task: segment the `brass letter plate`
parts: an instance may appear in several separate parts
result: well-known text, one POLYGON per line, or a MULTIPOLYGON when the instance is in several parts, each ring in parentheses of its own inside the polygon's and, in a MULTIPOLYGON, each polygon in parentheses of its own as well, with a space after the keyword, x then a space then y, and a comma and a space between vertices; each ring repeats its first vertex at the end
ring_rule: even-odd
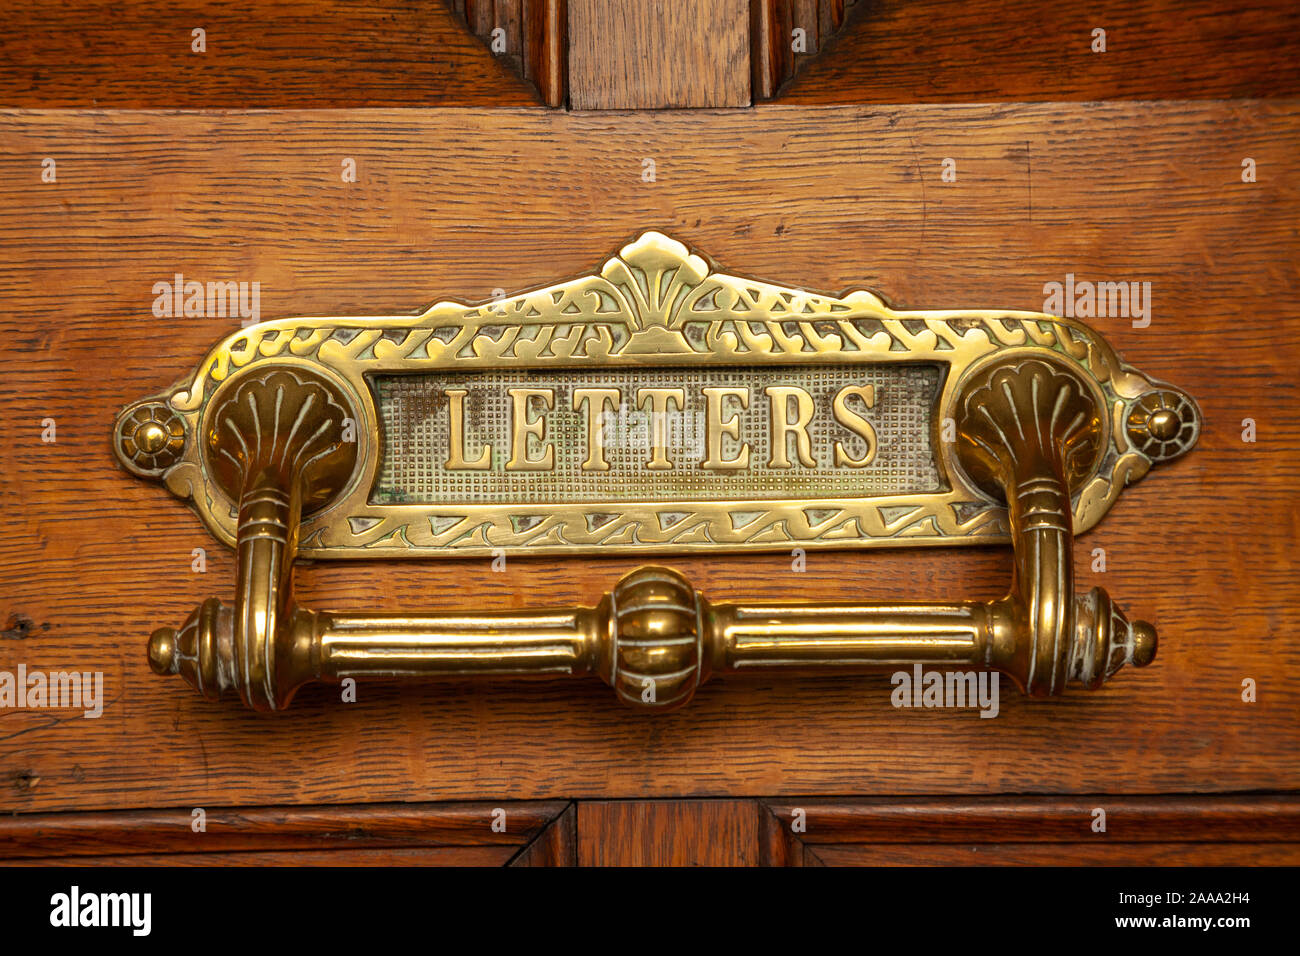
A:
POLYGON ((674 239, 647 232, 591 275, 485 306, 442 302, 420 316, 284 319, 229 335, 178 387, 124 409, 115 426, 117 452, 128 468, 187 498, 214 534, 237 548, 235 604, 209 598, 178 628, 156 629, 148 656, 156 673, 180 676, 210 700, 235 693, 256 710, 283 710, 305 682, 359 678, 597 674, 631 705, 660 711, 684 704, 713 672, 887 667, 909 662, 996 669, 1033 696, 1055 696, 1071 682, 1096 689, 1127 664, 1147 666, 1157 653, 1155 628, 1127 617, 1101 588, 1075 595, 1071 536, 1099 521, 1126 483, 1193 445, 1200 417, 1190 397, 1126 367, 1098 334, 1075 322, 1023 312, 896 313, 867 292, 832 298, 718 273, 674 239), (455 613, 336 613, 299 607, 292 592, 295 557, 687 550, 939 544, 1012 541, 1015 567, 1008 596, 991 602, 920 605, 713 604, 670 568, 632 571, 594 606, 455 613))
MULTIPOLYGON (((1127 483, 1192 446, 1200 429, 1197 407, 1185 393, 1127 367, 1099 335, 1079 322, 1027 311, 900 312, 866 291, 835 298, 722 273, 667 235, 647 231, 590 275, 488 304, 442 301, 418 316, 312 317, 271 320, 230 334, 176 387, 126 408, 116 424, 116 452, 125 466, 189 501, 214 536, 232 547, 236 543, 242 468, 256 443, 283 441, 295 428, 295 454, 325 456, 330 486, 305 499, 297 554, 305 558, 623 551, 649 552, 1009 542, 1007 507, 997 488, 961 467, 958 404, 985 370, 1039 357, 1071 373, 1089 397, 1097 447, 1073 479, 1073 528, 1084 532, 1101 518, 1127 483), (342 441, 314 448, 303 432, 331 422, 342 441)), ((1003 427, 1040 428, 1044 423, 1008 420, 1003 427)))

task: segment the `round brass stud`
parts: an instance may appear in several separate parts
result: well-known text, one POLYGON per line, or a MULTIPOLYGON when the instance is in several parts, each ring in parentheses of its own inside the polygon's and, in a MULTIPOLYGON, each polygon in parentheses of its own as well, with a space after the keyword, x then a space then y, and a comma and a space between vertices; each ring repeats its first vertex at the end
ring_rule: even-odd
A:
POLYGON ((134 436, 137 447, 146 454, 155 455, 165 447, 168 439, 168 434, 158 422, 150 421, 138 426, 134 436))
POLYGON ((139 404, 120 417, 117 432, 117 449, 119 456, 128 467, 144 476, 157 477, 179 460, 185 445, 185 429, 183 420, 164 403, 154 401, 139 404))
POLYGON ((1150 415, 1148 419, 1148 432, 1158 440, 1167 442, 1175 438, 1181 426, 1178 416, 1171 410, 1162 408, 1150 415))
POLYGON ((1154 462, 1162 462, 1180 456, 1193 446, 1199 433, 1200 417, 1195 404, 1182 392, 1167 388, 1159 388, 1143 394, 1131 404, 1126 420, 1127 435, 1134 448, 1154 462))

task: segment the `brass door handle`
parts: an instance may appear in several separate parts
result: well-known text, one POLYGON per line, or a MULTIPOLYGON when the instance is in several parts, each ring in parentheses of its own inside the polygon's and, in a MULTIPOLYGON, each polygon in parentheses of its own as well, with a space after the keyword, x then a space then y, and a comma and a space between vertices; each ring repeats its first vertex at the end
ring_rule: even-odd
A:
POLYGON ((1127 663, 1148 665, 1156 653, 1156 632, 1147 622, 1129 622, 1101 588, 1077 597, 1073 592, 1071 497, 1100 455, 1100 414, 1084 382, 1064 364, 1035 356, 992 365, 968 384, 958 404, 959 459, 972 478, 1006 497, 1016 553, 1011 593, 996 602, 941 605, 711 604, 674 570, 649 566, 628 574, 594 607, 423 614, 338 614, 301 609, 293 600, 291 573, 302 509, 320 506, 352 467, 345 446, 323 441, 343 409, 329 394, 329 384, 300 372, 277 371, 250 381, 215 418, 228 426, 207 436, 230 466, 217 476, 239 500, 237 592, 233 607, 208 599, 179 630, 159 628, 149 640, 149 660, 158 674, 178 674, 210 700, 233 692, 257 710, 280 710, 308 681, 350 678, 599 675, 628 703, 659 710, 684 704, 712 673, 797 669, 853 670, 919 663, 995 669, 1033 696, 1059 695, 1071 680, 1093 689, 1127 663))
POLYGON ((1059 695, 1072 680, 1094 689, 1128 662, 1142 667, 1154 658, 1157 637, 1149 623, 1128 621, 1103 590, 1074 594, 1072 535, 1097 523, 1127 484, 1192 447, 1199 433, 1200 413, 1189 396, 1126 365, 1097 332, 1076 321, 1028 311, 898 312, 868 292, 830 297, 723 273, 670 237, 646 232, 590 274, 487 305, 441 302, 419 315, 277 319, 230 334, 174 388, 126 407, 114 425, 115 448, 123 466, 187 499, 214 536, 238 549, 235 603, 208 600, 179 628, 154 631, 148 657, 159 674, 179 674, 211 700, 233 692, 257 710, 282 710, 305 682, 356 677, 450 677, 476 675, 599 675, 628 703, 658 709, 683 704, 712 673, 791 669, 853 670, 918 663, 996 669, 1033 696, 1059 695), (594 607, 428 614, 334 614, 297 607, 291 590, 294 558, 584 553, 1005 543, 1015 548, 1009 595, 993 602, 934 605, 712 604, 672 570, 645 567, 626 577, 594 607), (690 459, 671 448, 657 420, 647 452, 609 445, 595 421, 605 408, 625 410, 633 397, 657 410, 694 408, 707 438, 690 459), (491 433, 495 419, 512 421, 513 432, 491 433))

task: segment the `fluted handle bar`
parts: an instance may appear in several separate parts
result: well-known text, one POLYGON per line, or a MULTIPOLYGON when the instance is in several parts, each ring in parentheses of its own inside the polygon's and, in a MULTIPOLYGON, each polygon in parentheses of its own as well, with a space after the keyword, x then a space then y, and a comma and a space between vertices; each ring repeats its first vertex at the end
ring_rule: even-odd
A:
POLYGON ((350 450, 335 437, 345 416, 331 384, 304 371, 274 372, 246 383, 217 415, 218 427, 208 439, 230 464, 219 478, 240 503, 237 593, 233 608, 209 599, 178 630, 158 629, 149 640, 149 661, 158 674, 179 674, 210 700, 236 693, 255 710, 283 710, 304 683, 359 678, 599 675, 629 704, 654 710, 680 706, 714 673, 790 670, 851 671, 916 664, 991 669, 1005 674, 1030 696, 1057 696, 1070 681, 1095 689, 1125 664, 1147 665, 1156 653, 1156 633, 1146 622, 1129 622, 1101 588, 1076 597, 1073 590, 1071 496, 1092 471, 1103 446, 1099 403, 1076 371, 1048 357, 993 363, 969 376, 959 395, 957 460, 972 482, 1006 498, 1015 550, 1014 579, 1007 597, 982 604, 712 604, 673 569, 646 566, 627 575, 594 607, 422 614, 316 612, 295 605, 291 577, 300 514, 327 501, 351 469, 350 450))
MULTIPOLYGON (((211 700, 235 692, 257 710, 283 710, 301 685, 314 680, 484 677, 510 675, 539 677, 600 675, 627 703, 656 710, 683 705, 709 676, 722 672, 835 670, 849 672, 917 663, 994 669, 1007 674, 1022 688, 1051 691, 1034 685, 1018 640, 1022 617, 1013 600, 955 605, 859 605, 710 604, 677 571, 647 566, 627 574, 598 606, 512 612, 452 613, 418 615, 318 613, 295 607, 261 653, 237 653, 236 616, 214 600, 206 603, 179 632, 160 628, 150 639, 150 661, 158 674, 178 673, 211 700), (268 670, 243 670, 240 660, 269 660, 268 670)), ((1099 590, 1074 600, 1075 631, 1068 636, 1068 677, 1094 687, 1125 663, 1148 664, 1155 654, 1155 633, 1144 623, 1127 624, 1099 590)))

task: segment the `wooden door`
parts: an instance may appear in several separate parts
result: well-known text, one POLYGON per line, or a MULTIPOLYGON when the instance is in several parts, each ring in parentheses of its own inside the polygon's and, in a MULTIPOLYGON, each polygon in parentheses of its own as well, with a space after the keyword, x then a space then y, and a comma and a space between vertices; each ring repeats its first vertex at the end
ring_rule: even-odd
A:
MULTIPOLYGON (((960 2, 599 4, 585 1, 410 4, 373 1, 192 11, 148 3, 109 15, 90 3, 21 11, 0 27, 1 288, 0 671, 101 673, 102 716, 42 707, 0 710, 0 859, 51 863, 638 864, 1300 864, 1297 653, 1288 626, 1300 603, 1293 567, 1298 452, 1296 254, 1300 62, 1293 4, 960 2), (663 230, 740 272, 824 293, 870 288, 909 308, 1041 307, 1051 281, 1149 282, 1148 315, 1089 319, 1130 362, 1194 394, 1206 421, 1196 450, 1126 490, 1109 516, 1075 544, 1079 591, 1101 584, 1161 631, 1155 665, 1046 702, 1003 693, 996 720, 969 710, 894 708, 888 673, 717 680, 672 714, 635 714, 597 681, 365 683, 350 703, 331 684, 307 687, 286 714, 258 715, 151 674, 144 647, 150 631, 233 589, 235 560, 179 502, 115 464, 108 433, 121 407, 180 378, 239 318, 154 314, 157 282, 258 282, 260 317, 414 312, 445 296, 477 301, 584 273, 642 230, 663 230)), ((716 600, 935 601, 996 599, 1011 580, 1011 551, 981 547, 663 557, 716 600)), ((298 568, 303 602, 332 610, 510 608, 592 603, 644 557, 327 562, 298 568)))

